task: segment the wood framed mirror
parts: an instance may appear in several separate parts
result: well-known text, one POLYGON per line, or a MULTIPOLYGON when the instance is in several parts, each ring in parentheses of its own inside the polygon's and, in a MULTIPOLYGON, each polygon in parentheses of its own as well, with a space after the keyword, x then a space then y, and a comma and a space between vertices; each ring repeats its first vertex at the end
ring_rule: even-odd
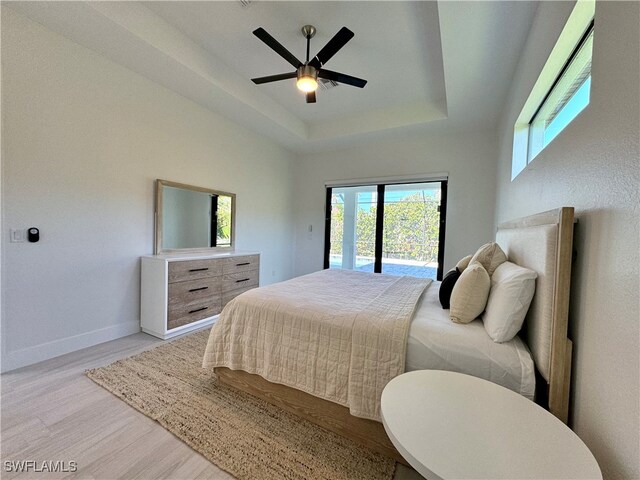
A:
POLYGON ((155 254, 190 252, 223 251, 233 250, 235 246, 235 208, 236 194, 158 179, 156 183, 155 240, 155 254))

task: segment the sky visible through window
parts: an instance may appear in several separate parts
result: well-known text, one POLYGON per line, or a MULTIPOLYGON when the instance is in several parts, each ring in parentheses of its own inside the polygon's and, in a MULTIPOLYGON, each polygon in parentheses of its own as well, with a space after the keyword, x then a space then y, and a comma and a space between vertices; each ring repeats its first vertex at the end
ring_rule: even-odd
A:
MULTIPOLYGON (((436 199, 436 195, 437 191, 433 189, 427 189, 421 190, 407 190, 387 191, 385 194, 385 203, 400 202, 405 200, 406 198, 419 193, 430 199, 436 199)), ((357 198, 357 203, 361 209, 368 210, 377 203, 377 192, 360 192, 357 198)), ((343 199, 339 194, 334 197, 336 201, 335 203, 341 204, 345 203, 343 199)))
POLYGON ((527 154, 527 164, 531 161, 548 145, 586 108, 590 101, 591 74, 593 42, 593 28, 590 27, 574 53, 568 61, 569 62, 545 98, 542 104, 529 123, 527 154))
POLYGON ((571 98, 547 127, 544 132, 544 145, 548 145, 589 103, 590 97, 591 77, 590 75, 580 87, 579 87, 571 98))

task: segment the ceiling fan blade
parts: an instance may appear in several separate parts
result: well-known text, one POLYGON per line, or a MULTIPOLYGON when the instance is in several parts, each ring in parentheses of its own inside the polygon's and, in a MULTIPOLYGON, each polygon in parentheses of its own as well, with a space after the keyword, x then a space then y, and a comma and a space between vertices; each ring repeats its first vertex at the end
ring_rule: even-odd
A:
POLYGON ((288 79, 296 78, 297 74, 295 71, 290 73, 286 73, 268 76, 256 78, 253 78, 252 81, 256 84, 260 84, 278 81, 288 79))
POLYGON ((367 80, 362 79, 348 75, 324 69, 321 69, 318 74, 319 77, 341 83, 357 87, 362 88, 367 84, 367 80))
POLYGON ((338 33, 331 39, 309 63, 311 65, 318 69, 328 62, 328 60, 336 54, 355 34, 346 27, 342 27, 338 33))
POLYGON ((313 92, 307 92, 306 95, 306 103, 316 103, 316 95, 315 91, 311 91, 313 92))
POLYGON ((293 66, 297 68, 303 64, 290 52, 283 46, 261 27, 252 32, 261 40, 293 66))

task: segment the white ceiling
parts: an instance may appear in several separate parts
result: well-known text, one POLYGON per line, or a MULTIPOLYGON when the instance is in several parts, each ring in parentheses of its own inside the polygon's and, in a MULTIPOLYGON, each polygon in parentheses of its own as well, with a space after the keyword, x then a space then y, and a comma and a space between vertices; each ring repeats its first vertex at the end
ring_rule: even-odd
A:
POLYGON ((4 3, 48 27, 261 134, 267 135, 294 151, 315 151, 339 146, 356 145, 384 135, 442 129, 490 128, 496 124, 536 8, 536 2, 504 1, 482 2, 409 2, 401 1, 379 2, 253 2, 245 7, 239 1, 225 2, 14 2, 4 3), (306 104, 293 79, 255 86, 250 78, 292 71, 292 67, 251 33, 256 27, 263 27, 298 58, 304 60, 306 43, 299 28, 312 23, 319 31, 310 43, 312 57, 344 25, 355 33, 355 37, 329 61, 326 68, 369 80, 364 89, 343 85, 325 91, 319 89, 317 104, 306 104))
POLYGON ((425 103, 441 109, 446 105, 437 7, 437 3, 377 2, 255 2, 243 8, 239 2, 149 2, 144 5, 176 27, 246 79, 294 71, 291 66, 251 33, 258 25, 264 28, 299 59, 305 60, 306 41, 299 29, 308 22, 318 28, 311 42, 311 58, 345 24, 356 36, 328 62, 327 68, 367 79, 368 83, 363 90, 342 85, 329 91, 319 91, 317 105, 306 105, 303 94, 295 88, 293 79, 257 87, 305 122, 315 124, 397 106, 425 103))

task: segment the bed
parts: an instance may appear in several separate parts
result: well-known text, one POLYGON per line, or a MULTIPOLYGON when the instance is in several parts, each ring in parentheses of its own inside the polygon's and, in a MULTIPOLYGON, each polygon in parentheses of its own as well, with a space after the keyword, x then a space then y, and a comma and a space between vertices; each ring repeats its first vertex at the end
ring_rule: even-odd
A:
POLYGON ((419 369, 445 369, 476 375, 501 384, 537 401, 566 423, 567 417, 572 344, 567 337, 568 304, 573 232, 573 208, 564 207, 502 224, 497 228, 496 239, 511 261, 537 272, 536 292, 520 335, 510 342, 496 345, 486 334, 479 319, 468 325, 454 325, 436 302, 439 285, 408 278, 390 280, 387 276, 354 272, 340 274, 341 279, 326 271, 248 292, 229 304, 212 330, 203 363, 204 367, 214 367, 220 381, 262 398, 339 434, 346 436, 386 455, 402 460, 384 432, 376 408, 381 390, 389 379, 405 371, 419 369), (332 306, 332 295, 344 294, 343 307, 332 306))
POLYGON ((495 343, 487 334, 480 318, 468 324, 453 323, 449 317, 449 310, 442 309, 438 296, 440 282, 434 282, 424 292, 418 303, 410 326, 406 349, 405 371, 433 369, 464 373, 488 380, 510 389, 532 400, 535 395, 535 368, 532 356, 527 346, 519 336, 507 342, 495 343))

